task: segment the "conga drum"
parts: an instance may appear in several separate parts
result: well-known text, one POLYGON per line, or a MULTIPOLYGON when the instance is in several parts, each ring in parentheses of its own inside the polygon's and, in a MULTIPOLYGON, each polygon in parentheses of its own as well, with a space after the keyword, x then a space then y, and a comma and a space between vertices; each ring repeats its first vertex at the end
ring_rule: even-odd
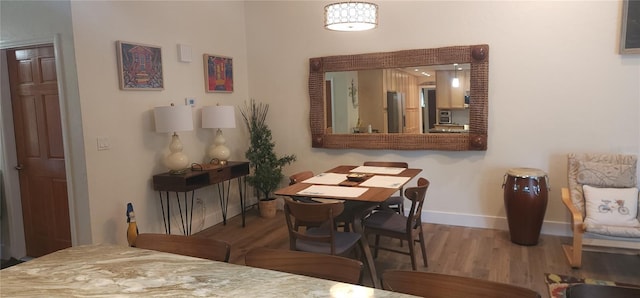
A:
POLYGON ((504 193, 504 201, 510 234, 511 242, 522 245, 536 245, 538 241, 542 224, 546 210, 548 198, 548 175, 543 171, 538 169, 528 168, 514 168, 508 170, 504 177, 503 185, 504 193))

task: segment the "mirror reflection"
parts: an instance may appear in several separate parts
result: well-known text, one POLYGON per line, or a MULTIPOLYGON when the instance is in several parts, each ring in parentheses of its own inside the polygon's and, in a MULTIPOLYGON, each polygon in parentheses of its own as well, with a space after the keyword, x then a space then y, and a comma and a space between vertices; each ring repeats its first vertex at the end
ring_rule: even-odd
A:
POLYGON ((450 64, 350 71, 326 72, 325 78, 327 113, 327 131, 336 134, 361 133, 469 133, 470 71, 470 63, 450 64))
POLYGON ((407 150, 487 150, 488 122, 488 92, 489 46, 485 44, 406 50, 399 51, 317 57, 309 59, 309 89, 310 109, 309 118, 312 148, 342 149, 407 150), (430 66, 435 73, 436 78, 420 78, 409 73, 415 72, 416 66, 430 66), (462 70, 453 67, 456 62, 462 70))

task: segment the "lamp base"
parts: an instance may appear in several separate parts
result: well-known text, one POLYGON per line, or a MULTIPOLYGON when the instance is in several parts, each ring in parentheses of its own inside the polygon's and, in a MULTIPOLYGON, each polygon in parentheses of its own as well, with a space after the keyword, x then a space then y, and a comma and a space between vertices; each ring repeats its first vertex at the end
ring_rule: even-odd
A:
POLYGON ((171 174, 180 174, 184 173, 189 166, 189 160, 187 156, 182 151, 182 145, 177 134, 172 135, 172 141, 170 145, 170 149, 171 153, 167 155, 164 161, 165 165, 170 171, 171 174))
POLYGON ((227 161, 230 157, 231 153, 229 148, 225 144, 225 140, 223 136, 222 132, 219 128, 213 143, 208 150, 208 156, 213 160, 218 160, 218 163, 222 165, 226 165, 227 161))
POLYGON ((169 173, 171 175, 182 175, 186 173, 188 169, 186 167, 185 169, 175 170, 170 170, 169 173))

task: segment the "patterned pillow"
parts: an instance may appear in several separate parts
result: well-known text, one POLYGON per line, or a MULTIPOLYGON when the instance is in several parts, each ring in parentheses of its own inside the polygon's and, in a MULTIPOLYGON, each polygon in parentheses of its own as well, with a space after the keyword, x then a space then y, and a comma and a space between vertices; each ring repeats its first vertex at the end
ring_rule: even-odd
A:
POLYGON ((632 227, 640 227, 640 223, 637 218, 639 193, 638 188, 600 188, 584 185, 583 188, 586 204, 586 214, 585 223, 599 225, 627 226, 632 227))
POLYGON ((631 187, 635 186, 636 180, 635 170, 631 165, 602 163, 585 161, 578 161, 577 183, 585 185, 615 187, 631 187))

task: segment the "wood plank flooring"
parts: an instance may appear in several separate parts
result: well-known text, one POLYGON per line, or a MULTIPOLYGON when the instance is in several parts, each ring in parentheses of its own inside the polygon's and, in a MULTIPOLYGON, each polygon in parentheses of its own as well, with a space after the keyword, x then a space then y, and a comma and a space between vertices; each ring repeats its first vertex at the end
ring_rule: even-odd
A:
MULTIPOLYGON (((583 265, 581 269, 571 269, 563 255, 561 244, 570 243, 570 238, 546 235, 542 235, 537 246, 521 246, 510 242, 508 231, 430 224, 424 224, 424 230, 427 247, 428 267, 421 266, 420 253, 418 252, 418 270, 423 271, 471 277, 512 284, 533 289, 545 297, 550 297, 544 278, 544 273, 554 273, 583 278, 601 279, 640 285, 640 256, 590 252, 583 252, 583 265)), ((246 227, 242 229, 240 215, 229 219, 226 226, 219 224, 199 232, 194 235, 225 240, 231 244, 230 263, 244 264, 244 256, 251 248, 264 246, 274 248, 288 249, 288 235, 283 213, 279 210, 276 217, 271 219, 260 218, 256 210, 248 210, 246 221, 246 227)), ((380 250, 379 257, 375 260, 377 272, 380 276, 385 270, 392 269, 412 270, 409 256, 380 250)), ((367 286, 373 285, 365 272, 363 284, 367 286)), ((399 246, 399 240, 389 240, 388 244, 399 246)), ((407 248, 406 241, 403 247, 407 248)))

